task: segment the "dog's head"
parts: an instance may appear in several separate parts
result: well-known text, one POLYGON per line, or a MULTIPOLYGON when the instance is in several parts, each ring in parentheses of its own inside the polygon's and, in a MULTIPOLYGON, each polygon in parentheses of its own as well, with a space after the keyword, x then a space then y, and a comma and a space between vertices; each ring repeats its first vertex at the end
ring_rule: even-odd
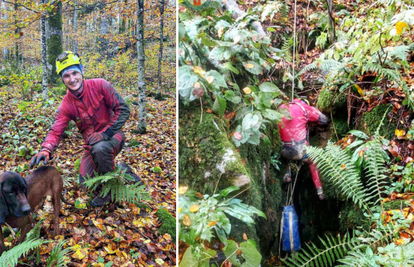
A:
POLYGON ((6 172, 0 175, 0 224, 4 223, 8 215, 16 217, 21 217, 30 214, 30 206, 28 202, 27 195, 28 191, 27 189, 26 180, 18 174, 14 172, 6 172))

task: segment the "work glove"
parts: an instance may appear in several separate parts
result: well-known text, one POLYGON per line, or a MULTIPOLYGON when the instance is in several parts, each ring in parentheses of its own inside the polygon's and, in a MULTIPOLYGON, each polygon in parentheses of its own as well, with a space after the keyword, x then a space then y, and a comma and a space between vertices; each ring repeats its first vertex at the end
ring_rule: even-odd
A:
POLYGON ((32 169, 32 168, 40 163, 40 161, 44 160, 44 164, 45 166, 48 162, 50 158, 50 152, 46 150, 41 150, 40 152, 35 155, 32 159, 30 163, 30 169, 32 169))
POLYGON ((91 146, 99 142, 107 140, 108 138, 106 134, 98 132, 93 132, 88 138, 87 143, 91 146))

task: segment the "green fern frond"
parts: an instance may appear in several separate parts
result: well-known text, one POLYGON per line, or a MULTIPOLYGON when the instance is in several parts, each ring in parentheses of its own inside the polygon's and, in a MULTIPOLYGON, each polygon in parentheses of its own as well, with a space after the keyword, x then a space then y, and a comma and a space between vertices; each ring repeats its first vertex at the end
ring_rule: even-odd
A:
POLYGON ((106 196, 109 192, 111 195, 111 200, 121 203, 119 202, 125 201, 131 203, 137 204, 142 200, 148 200, 150 199, 148 194, 145 190, 145 185, 136 184, 134 185, 126 185, 117 181, 111 181, 104 184, 100 196, 106 196))
POLYGON ((334 266, 335 262, 347 255, 351 251, 355 249, 360 247, 360 241, 352 234, 346 233, 343 237, 339 236, 336 238, 330 235, 325 235, 325 239, 319 238, 325 249, 320 249, 316 247, 313 243, 305 245, 308 247, 300 251, 294 254, 284 262, 288 266, 294 267, 305 266, 334 266))
POLYGON ((366 186, 368 195, 372 196, 373 199, 375 195, 375 200, 372 204, 376 205, 380 204, 383 211, 383 206, 381 201, 381 195, 385 189, 385 187, 388 183, 387 180, 385 164, 383 153, 382 144, 375 139, 369 142, 368 148, 365 152, 366 156, 370 159, 365 161, 365 171, 367 175, 368 181, 366 186))
POLYGON ((317 69, 319 69, 323 71, 333 71, 339 69, 339 68, 344 66, 344 64, 340 62, 335 60, 330 59, 328 60, 318 60, 304 67, 296 76, 298 77, 305 73, 305 72, 310 71, 317 69))
POLYGON ((328 142, 327 148, 323 149, 312 147, 308 147, 309 158, 316 163, 322 175, 328 178, 329 182, 336 186, 345 197, 352 200, 360 207, 370 213, 371 202, 367 200, 368 195, 366 193, 357 171, 349 155, 338 146, 328 142))
POLYGON ((137 184, 128 185, 125 181, 134 181, 133 177, 127 174, 119 168, 116 172, 109 173, 86 180, 85 183, 88 189, 93 190, 97 189, 99 185, 103 187, 99 196, 106 196, 109 192, 111 195, 111 200, 113 201, 120 202, 124 201, 137 204, 140 201, 144 199, 149 201, 149 194, 145 190, 145 185, 137 184))
POLYGON ((66 242, 66 240, 62 240, 52 249, 51 253, 46 262, 47 263, 47 267, 56 267, 67 266, 67 264, 65 262, 66 255, 71 251, 71 247, 64 249, 63 248, 63 247, 66 242))
POLYGON ((288 62, 292 61, 292 52, 293 40, 291 38, 287 38, 283 40, 282 48, 281 49, 284 53, 284 60, 288 61, 288 62))

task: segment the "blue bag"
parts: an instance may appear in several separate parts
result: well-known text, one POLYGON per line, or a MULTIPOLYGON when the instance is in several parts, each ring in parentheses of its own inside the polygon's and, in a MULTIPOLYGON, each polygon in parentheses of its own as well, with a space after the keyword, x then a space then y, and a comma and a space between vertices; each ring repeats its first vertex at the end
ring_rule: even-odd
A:
POLYGON ((301 244, 299 236, 298 225, 298 217, 294 208, 294 204, 289 206, 284 206, 283 211, 281 223, 282 250, 288 252, 292 252, 300 250, 301 244))

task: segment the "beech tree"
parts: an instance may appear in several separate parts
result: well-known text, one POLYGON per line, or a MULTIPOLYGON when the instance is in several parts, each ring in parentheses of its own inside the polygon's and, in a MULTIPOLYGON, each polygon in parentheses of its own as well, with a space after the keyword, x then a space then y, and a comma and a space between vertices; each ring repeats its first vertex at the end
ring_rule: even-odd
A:
POLYGON ((138 16, 137 23, 137 43, 138 65, 138 83, 139 101, 138 99, 139 107, 139 118, 137 128, 138 133, 142 134, 146 133, 146 93, 145 95, 146 90, 145 71, 145 62, 144 39, 144 0, 137 0, 137 18, 138 16))

